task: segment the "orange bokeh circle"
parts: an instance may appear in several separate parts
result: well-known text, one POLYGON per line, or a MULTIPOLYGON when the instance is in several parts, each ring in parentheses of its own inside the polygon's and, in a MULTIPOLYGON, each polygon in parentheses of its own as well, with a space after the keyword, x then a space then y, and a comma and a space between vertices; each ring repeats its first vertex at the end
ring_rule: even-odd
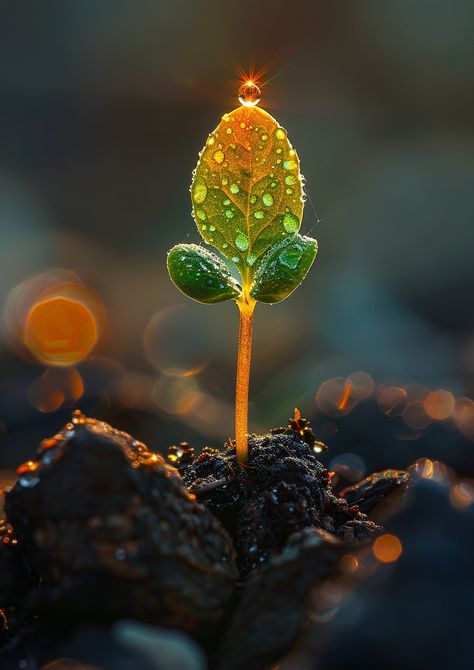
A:
POLYGON ((27 315, 24 328, 24 344, 38 360, 47 365, 64 366, 74 365, 85 358, 96 344, 98 337, 96 318, 84 303, 62 295, 54 295, 34 304, 27 315))

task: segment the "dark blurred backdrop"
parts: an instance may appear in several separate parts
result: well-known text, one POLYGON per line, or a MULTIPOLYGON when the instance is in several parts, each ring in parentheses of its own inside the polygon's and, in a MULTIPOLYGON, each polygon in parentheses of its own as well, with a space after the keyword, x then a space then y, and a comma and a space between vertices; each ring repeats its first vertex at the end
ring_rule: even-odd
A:
POLYGON ((314 267, 303 286, 282 305, 257 307, 251 397, 251 428, 256 431, 283 422, 296 404, 333 448, 327 461, 339 457, 364 469, 389 465, 402 466, 425 454, 445 461, 462 472, 473 474, 474 409, 470 399, 474 390, 473 266, 474 90, 474 3, 470 0, 404 0, 215 2, 208 0, 100 0, 43 2, 0 2, 0 301, 13 304, 47 271, 72 270, 102 301, 106 314, 98 343, 91 356, 76 366, 74 382, 64 369, 46 373, 46 367, 25 357, 11 341, 6 321, 0 355, 0 467, 11 468, 33 452, 38 440, 56 431, 68 418, 71 405, 119 425, 158 450, 185 438, 196 446, 217 445, 231 435, 238 312, 232 304, 204 307, 186 300, 168 280, 165 264, 167 248, 180 241, 198 241, 188 190, 198 152, 223 113, 237 106, 238 69, 264 69, 263 105, 286 129, 300 156, 308 194, 302 231, 318 237, 320 252, 314 267), (349 403, 340 402, 349 383, 349 403))

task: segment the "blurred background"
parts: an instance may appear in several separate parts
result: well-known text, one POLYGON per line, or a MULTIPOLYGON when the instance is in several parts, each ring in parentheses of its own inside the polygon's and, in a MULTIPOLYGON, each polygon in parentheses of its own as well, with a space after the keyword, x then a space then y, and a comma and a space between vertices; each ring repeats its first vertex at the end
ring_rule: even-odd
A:
MULTIPOLYGON (((318 238, 320 253, 307 281, 284 304, 256 307, 250 426, 255 432, 286 423, 295 406, 312 421, 317 437, 331 445, 324 462, 351 480, 383 466, 404 467, 423 456, 440 460, 465 477, 474 477, 474 333, 472 308, 474 216, 474 3, 470 0, 384 0, 215 3, 209 0, 44 2, 0 3, 0 299, 4 316, 0 354, 0 468, 11 469, 33 454, 39 440, 59 430, 75 407, 126 430, 158 451, 185 439, 195 447, 217 446, 233 434, 233 403, 238 314, 232 303, 206 307, 189 301, 170 283, 165 266, 166 251, 176 242, 198 242, 188 190, 199 150, 223 113, 236 107, 240 69, 262 71, 263 105, 286 129, 300 156, 308 196, 302 230, 318 238)), ((462 503, 474 500, 473 487, 467 488, 462 503)))

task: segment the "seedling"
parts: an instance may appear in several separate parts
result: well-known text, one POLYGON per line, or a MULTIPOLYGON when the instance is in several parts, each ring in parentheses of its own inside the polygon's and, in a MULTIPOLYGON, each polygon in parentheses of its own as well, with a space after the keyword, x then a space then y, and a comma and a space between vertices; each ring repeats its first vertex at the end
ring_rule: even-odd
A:
POLYGON ((235 424, 236 449, 238 461, 243 465, 248 459, 248 401, 254 308, 257 302, 274 303, 284 300, 301 284, 316 256, 318 246, 315 239, 299 235, 304 205, 303 182, 297 153, 292 147, 285 131, 272 116, 257 106, 261 95, 258 86, 249 80, 239 91, 240 107, 223 116, 215 131, 210 134, 199 156, 191 187, 193 214, 198 230, 204 241, 214 247, 227 261, 197 244, 178 244, 169 251, 167 261, 170 278, 185 295, 201 303, 209 304, 234 299, 239 309, 240 320, 236 385, 235 424), (231 272, 241 277, 239 283, 231 272))

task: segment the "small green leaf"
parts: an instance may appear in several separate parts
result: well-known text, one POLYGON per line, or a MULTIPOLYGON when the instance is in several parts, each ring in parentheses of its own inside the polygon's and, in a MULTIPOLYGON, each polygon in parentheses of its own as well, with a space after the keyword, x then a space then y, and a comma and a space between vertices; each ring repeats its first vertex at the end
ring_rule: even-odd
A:
POLYGON ((225 263, 213 253, 195 244, 180 244, 175 246, 168 252, 167 265, 170 277, 174 284, 187 296, 201 303, 214 303, 229 300, 238 296, 242 290, 231 275, 225 263))
POLYGON ((299 235, 294 235, 276 244, 259 260, 254 273, 254 280, 250 293, 253 298, 263 303, 275 303, 283 300, 291 294, 302 282, 314 261, 318 249, 317 240, 299 235))

